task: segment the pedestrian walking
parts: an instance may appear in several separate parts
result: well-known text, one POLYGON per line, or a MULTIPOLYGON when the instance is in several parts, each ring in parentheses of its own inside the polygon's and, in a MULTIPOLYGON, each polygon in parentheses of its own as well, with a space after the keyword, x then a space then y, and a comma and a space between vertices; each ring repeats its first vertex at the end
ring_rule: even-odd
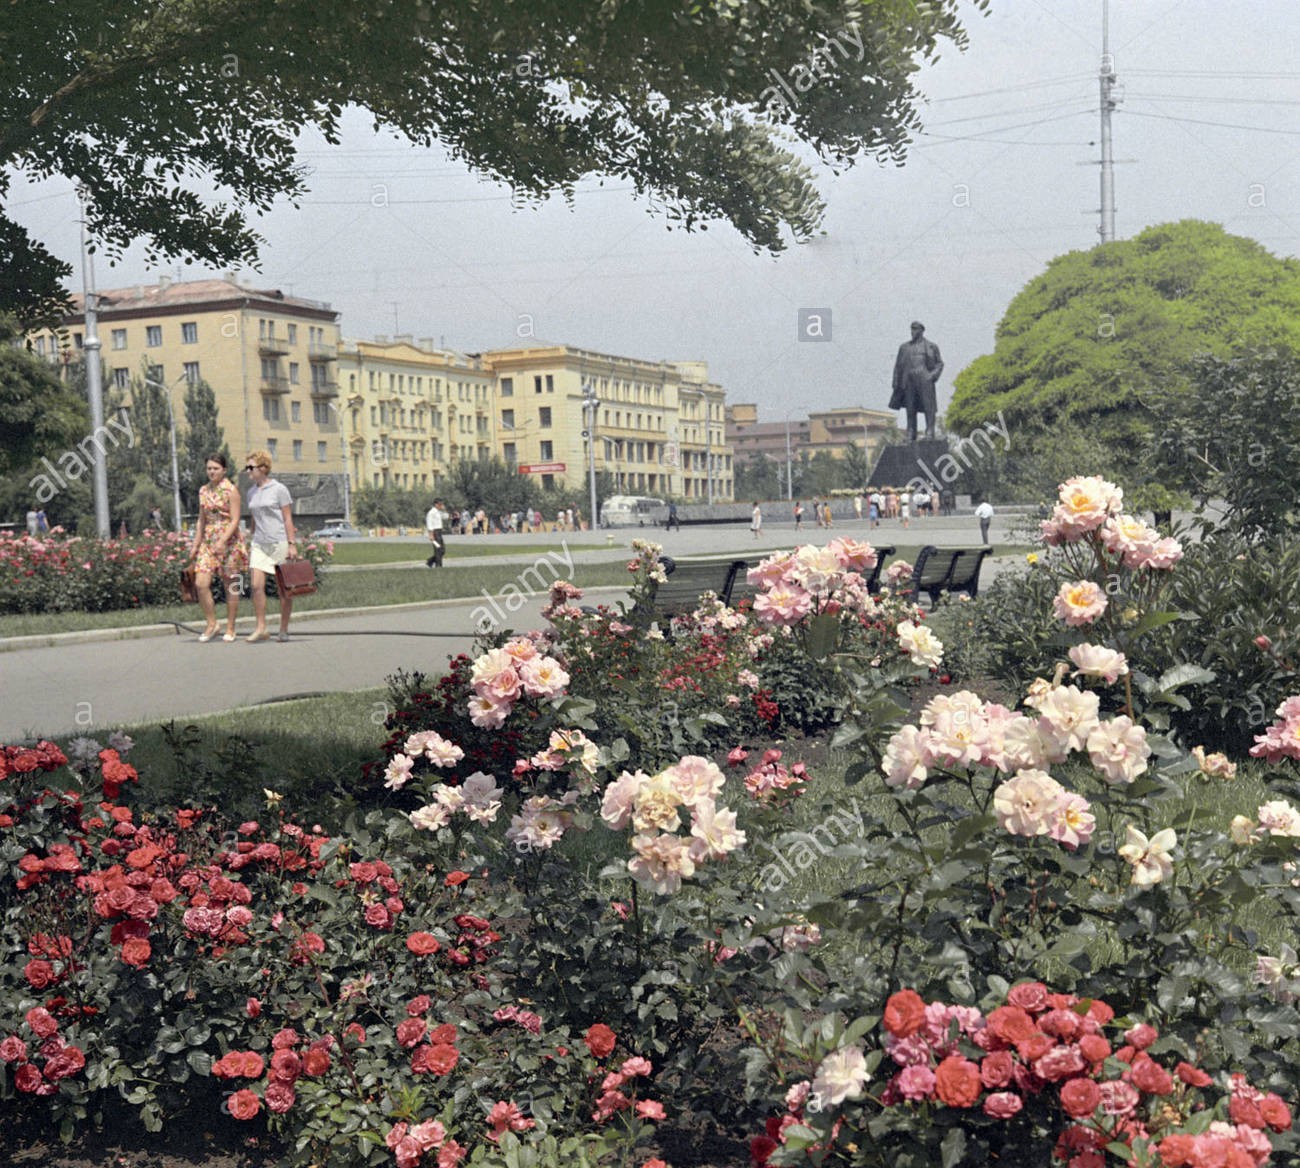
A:
POLYGON ((675 529, 680 531, 680 522, 677 509, 675 502, 670 502, 668 508, 668 513, 665 526, 665 530, 675 529))
POLYGON ((442 567, 445 550, 445 546, 443 530, 444 522, 442 507, 442 500, 435 500, 426 514, 425 521, 426 534, 431 543, 431 554, 426 561, 426 567, 442 567))
POLYGON ((855 492, 853 501, 856 518, 859 522, 862 518, 863 512, 863 497, 861 492, 855 492))
POLYGON ((899 516, 903 527, 906 528, 910 527, 911 504, 912 500, 911 493, 905 490, 898 496, 899 510, 899 516))
POLYGON ((228 479, 228 464, 224 455, 215 452, 207 457, 204 465, 208 481, 200 487, 198 517, 189 555, 195 570, 194 585, 205 620, 205 630, 198 638, 203 644, 212 640, 218 628, 212 585, 213 576, 220 576, 225 588, 227 611, 226 631, 222 639, 229 644, 236 640, 236 623, 241 590, 240 581, 248 566, 248 554, 239 529, 241 505, 237 487, 228 479))
POLYGON ((751 514, 751 529, 754 540, 758 539, 762 529, 762 512, 759 502, 755 500, 751 514))
MULTIPOLYGON (((287 487, 271 477, 273 460, 267 450, 255 450, 248 455, 245 468, 253 480, 247 498, 250 516, 252 595, 256 624, 254 631, 245 639, 249 644, 268 640, 265 587, 267 576, 272 575, 279 564, 299 557, 292 515, 292 499, 287 487)), ((281 594, 278 642, 289 642, 288 630, 293 606, 293 597, 281 594)))
POLYGON ((796 501, 794 505, 793 512, 795 532, 801 531, 804 511, 801 501, 796 501))
POLYGON ((993 508, 986 498, 977 506, 974 513, 979 522, 982 543, 986 546, 990 544, 989 534, 991 523, 995 513, 993 508))
POLYGON ((28 535, 35 538, 39 534, 38 514, 35 509, 29 509, 26 515, 26 527, 28 535))

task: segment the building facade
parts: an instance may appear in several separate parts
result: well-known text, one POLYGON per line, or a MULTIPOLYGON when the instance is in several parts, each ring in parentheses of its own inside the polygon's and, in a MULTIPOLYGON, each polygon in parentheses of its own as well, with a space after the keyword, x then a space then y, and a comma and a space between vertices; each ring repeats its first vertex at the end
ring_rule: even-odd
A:
MULTIPOLYGON (((164 386, 179 424, 183 423, 183 387, 202 380, 211 386, 227 444, 239 460, 251 449, 267 449, 273 457, 276 477, 286 483, 303 515, 342 514, 342 464, 337 366, 339 338, 338 313, 324 303, 288 296, 278 290, 253 288, 232 277, 178 282, 163 277, 158 284, 106 290, 96 296, 104 389, 128 390, 133 378, 143 377, 164 386)), ((73 309, 56 330, 43 330, 30 336, 36 353, 65 366, 84 356, 85 318, 81 296, 76 296, 73 309)))
POLYGON ((497 452, 494 399, 497 389, 494 374, 482 359, 436 347, 431 340, 400 336, 344 341, 339 352, 340 381, 344 400, 348 467, 353 486, 439 489, 454 462, 466 459, 484 461, 497 452))
POLYGON ((867 446, 868 465, 874 460, 888 433, 898 427, 893 412, 853 407, 811 412, 804 418, 788 417, 778 422, 758 422, 758 407, 751 403, 736 403, 727 407, 727 440, 733 446, 737 462, 748 463, 761 455, 781 464, 788 458, 795 460, 824 451, 837 458, 843 458, 848 445, 867 446))
POLYGON ((616 493, 680 497, 699 502, 721 502, 733 499, 733 455, 725 440, 725 402, 722 388, 708 380, 707 366, 701 362, 650 362, 567 346, 547 345, 488 351, 481 358, 495 372, 497 449, 501 457, 524 473, 537 474, 541 487, 583 488, 589 474, 587 434, 592 422, 585 386, 598 403, 594 420, 595 470, 610 474, 616 493))

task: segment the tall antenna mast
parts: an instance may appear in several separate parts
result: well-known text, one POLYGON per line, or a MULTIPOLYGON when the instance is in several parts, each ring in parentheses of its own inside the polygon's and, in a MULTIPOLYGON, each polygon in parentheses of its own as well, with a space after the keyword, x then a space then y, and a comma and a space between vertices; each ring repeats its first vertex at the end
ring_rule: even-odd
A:
POLYGON ((1117 103, 1113 93, 1116 80, 1114 61, 1109 51, 1109 0, 1103 0, 1103 39, 1101 63, 1099 72, 1100 92, 1100 145, 1101 149, 1100 174, 1100 217, 1099 234, 1102 242, 1111 242, 1115 237, 1114 164, 1112 146, 1111 115, 1117 103))

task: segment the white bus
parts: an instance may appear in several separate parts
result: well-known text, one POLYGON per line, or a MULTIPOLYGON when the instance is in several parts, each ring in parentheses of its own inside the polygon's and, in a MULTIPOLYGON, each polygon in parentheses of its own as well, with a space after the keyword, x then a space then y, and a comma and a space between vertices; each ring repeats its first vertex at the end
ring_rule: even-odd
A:
POLYGON ((668 511, 668 504, 662 500, 650 497, 627 496, 615 495, 605 500, 601 509, 601 526, 661 526, 667 521, 668 511))

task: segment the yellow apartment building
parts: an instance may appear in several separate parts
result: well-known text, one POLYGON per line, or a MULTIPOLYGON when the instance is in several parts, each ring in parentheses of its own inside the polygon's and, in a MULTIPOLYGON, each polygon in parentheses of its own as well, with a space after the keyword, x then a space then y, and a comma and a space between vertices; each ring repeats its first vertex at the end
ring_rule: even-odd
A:
MULTIPOLYGON (((166 387, 179 424, 183 425, 183 386, 203 379, 212 387, 224 436, 236 460, 257 447, 272 453, 276 477, 285 482, 295 499, 295 510, 304 515, 343 514, 338 369, 339 315, 326 303, 289 296, 276 289, 255 288, 230 275, 220 278, 180 282, 163 277, 157 283, 98 292, 98 324, 105 391, 128 388, 132 378, 143 374, 166 387)), ((33 333, 31 339, 37 353, 65 366, 83 355, 85 320, 82 298, 76 295, 73 310, 56 329, 33 333)))
POLYGON ((783 464, 788 454, 795 460, 824 450, 836 458, 843 458, 847 445, 867 445, 868 465, 873 462, 887 434, 897 428, 896 416, 893 412, 853 407, 811 412, 805 417, 790 416, 779 421, 763 422, 758 421, 758 407, 752 403, 736 403, 727 407, 726 430, 737 460, 746 463, 762 455, 783 464))
POLYGON ((595 468, 610 473, 617 493, 686 498, 698 502, 733 500, 732 452, 725 440, 725 404, 723 388, 709 381, 704 362, 652 362, 560 345, 541 345, 484 352, 482 358, 495 374, 497 451, 505 462, 537 476, 541 487, 583 488, 587 481, 589 411, 584 410, 584 386, 595 395, 595 468))
POLYGON ((495 452, 494 375, 481 359, 434 346, 432 340, 400 336, 344 341, 339 351, 339 376, 343 396, 348 467, 354 486, 438 489, 453 463, 467 459, 485 461, 495 452))

